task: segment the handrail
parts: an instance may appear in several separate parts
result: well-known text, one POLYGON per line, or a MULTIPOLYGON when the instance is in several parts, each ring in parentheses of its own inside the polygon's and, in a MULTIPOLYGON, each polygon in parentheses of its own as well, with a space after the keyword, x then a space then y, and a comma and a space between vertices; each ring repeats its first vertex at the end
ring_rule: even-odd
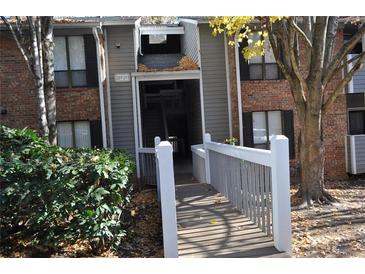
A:
POLYGON ((203 145, 204 144, 200 144, 196 145, 192 145, 191 147, 191 151, 199 156, 203 158, 205 158, 205 151, 203 145))
POLYGON ((239 146, 235 146, 227 144, 218 143, 211 141, 206 143, 206 147, 211 150, 220 153, 233 157, 267 166, 271 166, 272 161, 271 158, 271 151, 269 150, 259 149, 239 146))

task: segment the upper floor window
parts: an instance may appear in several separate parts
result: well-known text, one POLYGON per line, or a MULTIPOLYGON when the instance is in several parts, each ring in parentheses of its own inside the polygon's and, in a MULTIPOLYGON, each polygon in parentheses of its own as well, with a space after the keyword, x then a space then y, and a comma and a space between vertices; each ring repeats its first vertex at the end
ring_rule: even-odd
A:
MULTIPOLYGON (((283 78, 281 74, 280 70, 276 62, 272 49, 268 40, 266 39, 264 44, 265 48, 264 56, 259 56, 252 58, 249 61, 245 60, 241 52, 239 57, 240 61, 240 72, 241 80, 275 80, 283 78)), ((253 42, 254 43, 260 39, 262 39, 258 33, 255 33, 252 38, 253 42)), ((242 48, 247 46, 247 41, 245 41, 240 44, 240 52, 242 48)))
POLYGON ((96 47, 92 35, 87 35, 83 36, 56 36, 54 39, 55 47, 54 51, 55 67, 55 81, 57 87, 76 87, 97 86, 98 80, 97 72, 96 47))

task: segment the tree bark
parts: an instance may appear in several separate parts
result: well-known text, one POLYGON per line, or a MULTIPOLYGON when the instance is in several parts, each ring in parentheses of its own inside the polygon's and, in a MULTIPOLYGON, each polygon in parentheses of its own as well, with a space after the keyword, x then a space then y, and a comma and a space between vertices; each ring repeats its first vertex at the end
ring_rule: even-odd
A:
POLYGON ((28 17, 31 42, 31 49, 33 58, 32 61, 32 65, 34 73, 34 78, 36 95, 37 99, 37 105, 38 111, 37 109, 38 120, 39 134, 44 137, 48 137, 49 131, 48 127, 45 102, 44 87, 44 83, 42 65, 40 53, 42 52, 39 47, 40 44, 38 40, 40 36, 40 28, 37 28, 35 22, 36 18, 28 17))
POLYGON ((53 36, 53 26, 52 17, 46 16, 48 17, 42 17, 42 30, 43 62, 44 77, 45 95, 45 100, 47 113, 47 117, 49 132, 49 137, 48 137, 50 145, 57 145, 57 137, 56 114, 56 101, 55 86, 54 63, 54 55, 53 51, 54 47, 53 36))
POLYGON ((302 206, 309 206, 315 203, 325 204, 337 201, 324 189, 324 162, 325 158, 324 156, 325 148, 323 140, 322 117, 322 109, 314 106, 307 105, 305 112, 300 114, 304 119, 301 128, 299 148, 299 157, 301 168, 301 182, 298 194, 302 202, 302 206))

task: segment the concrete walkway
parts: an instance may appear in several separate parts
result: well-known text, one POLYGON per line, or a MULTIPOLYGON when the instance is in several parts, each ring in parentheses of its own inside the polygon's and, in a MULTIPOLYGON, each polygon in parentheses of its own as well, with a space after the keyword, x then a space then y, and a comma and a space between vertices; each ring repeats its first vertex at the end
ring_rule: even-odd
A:
POLYGON ((230 205, 230 203, 213 188, 206 184, 181 182, 176 185, 178 235, 178 241, 179 257, 285 257, 289 257, 287 254, 278 252, 275 248, 272 240, 268 237, 249 220, 242 215, 230 205))

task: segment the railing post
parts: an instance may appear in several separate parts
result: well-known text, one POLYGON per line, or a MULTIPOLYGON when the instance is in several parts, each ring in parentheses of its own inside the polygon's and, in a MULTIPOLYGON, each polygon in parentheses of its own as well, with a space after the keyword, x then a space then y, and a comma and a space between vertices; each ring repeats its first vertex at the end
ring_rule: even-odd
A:
POLYGON ((289 161, 289 143, 287 137, 280 135, 274 135, 271 139, 272 166, 271 170, 272 178, 272 199, 273 221, 273 228, 274 244, 277 250, 291 254, 291 216, 290 193, 290 184, 289 161))
POLYGON ((206 178, 207 184, 209 184, 211 183, 210 172, 210 166, 209 153, 209 149, 208 151, 206 142, 211 142, 211 135, 209 133, 205 133, 203 141, 204 143, 205 156, 205 160, 206 178))
MULTIPOLYGON (((155 160, 156 170, 156 178, 157 194, 157 199, 160 203, 160 181, 159 176, 158 161, 156 156, 155 160)), ((154 139, 154 143, 155 149, 156 151, 157 146, 160 144, 161 140, 159 136, 156 136, 154 139)))
POLYGON ((178 257, 177 236, 176 202, 175 199, 175 184, 174 180, 173 159, 172 152, 173 152, 171 144, 166 141, 164 141, 157 145, 156 150, 156 154, 158 166, 158 171, 160 182, 160 190, 162 222, 163 232, 164 253, 164 257, 170 258, 174 258, 178 257))

